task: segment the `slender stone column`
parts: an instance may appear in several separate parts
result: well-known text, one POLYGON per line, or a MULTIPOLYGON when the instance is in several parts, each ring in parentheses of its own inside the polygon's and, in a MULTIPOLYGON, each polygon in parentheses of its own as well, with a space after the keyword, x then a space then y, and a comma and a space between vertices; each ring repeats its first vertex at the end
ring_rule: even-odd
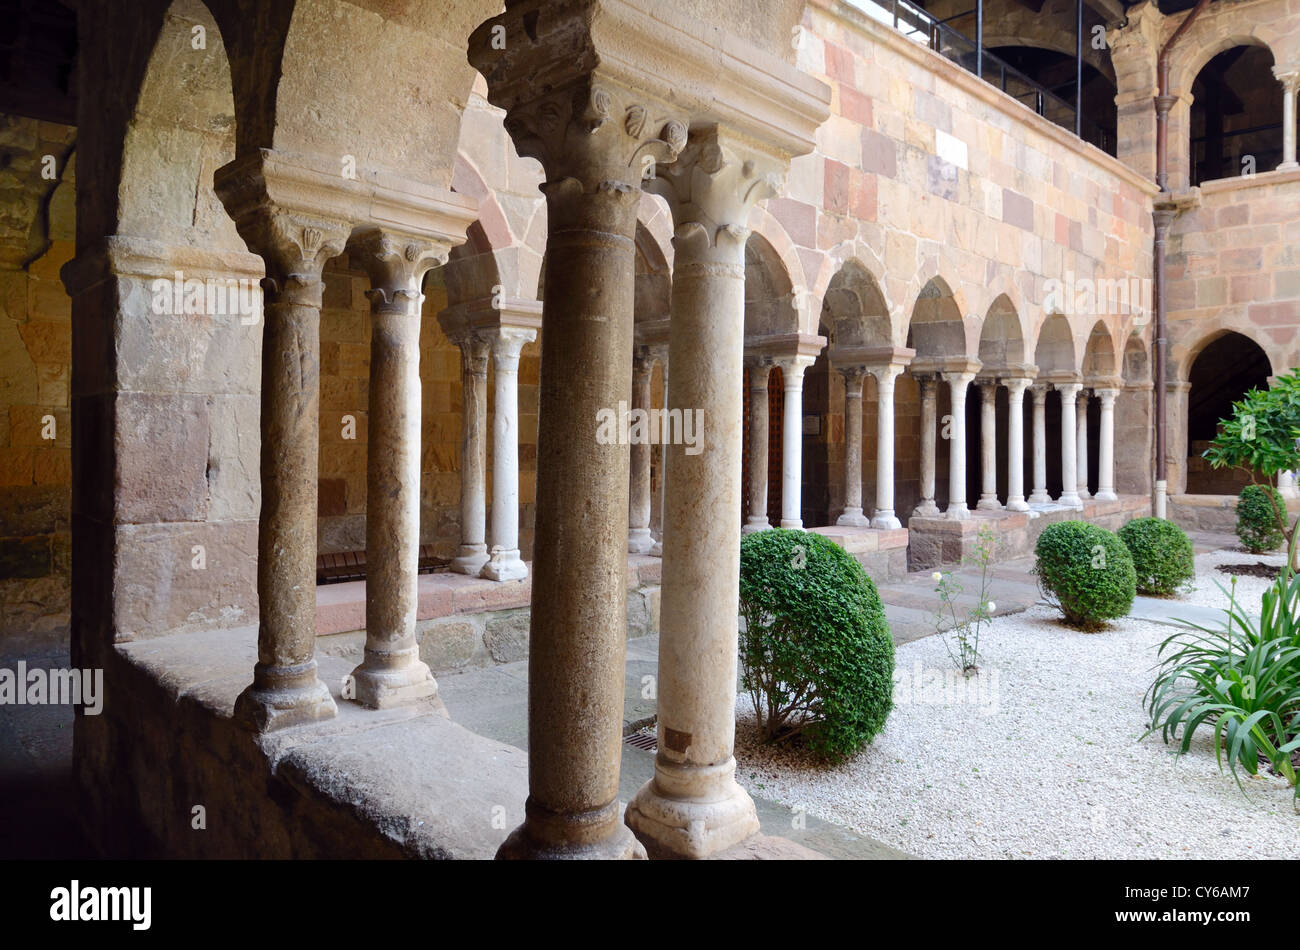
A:
POLYGON ((625 440, 602 434, 601 420, 631 399, 634 334, 635 229, 643 179, 656 165, 673 161, 688 137, 681 108, 638 93, 629 85, 645 74, 642 62, 630 53, 605 64, 610 35, 593 28, 593 14, 605 29, 618 35, 622 6, 586 3, 547 5, 538 24, 536 4, 514 4, 479 26, 469 38, 469 60, 487 80, 489 102, 506 110, 505 127, 520 155, 541 160, 548 232, 545 259, 535 533, 529 651, 528 797, 523 821, 498 849, 498 858, 644 858, 645 850, 621 821, 618 797, 626 667, 626 604, 630 455, 625 440))
POLYGON ((965 407, 968 387, 975 376, 974 372, 958 371, 942 373, 950 388, 951 409, 950 422, 949 502, 945 514, 948 519, 961 520, 968 518, 970 514, 966 498, 966 440, 965 407))
POLYGON ((1115 407, 1118 390, 1112 389, 1101 389, 1094 392, 1100 400, 1099 448, 1099 471, 1098 490, 1094 498, 1100 500, 1116 500, 1114 462, 1115 407))
MULTIPOLYGON (((835 523, 846 526, 866 526, 870 522, 864 517, 862 503, 862 462, 863 384, 867 369, 862 366, 846 366, 838 368, 845 380, 845 509, 835 523)), ((892 469, 889 474, 892 479, 892 469)))
POLYGON ((937 396, 938 379, 930 376, 922 376, 917 379, 920 391, 920 433, 921 437, 920 452, 920 501, 912 515, 920 517, 937 517, 940 513, 936 501, 937 396))
POLYGON ((981 396, 981 495, 976 507, 981 510, 1001 510, 1002 506, 997 499, 996 413, 996 396, 999 384, 996 379, 979 385, 981 396))
POLYGON ((1296 107, 1297 89, 1300 84, 1300 71, 1281 69, 1275 66, 1273 72, 1283 87, 1283 108, 1282 112, 1283 134, 1283 148, 1282 161, 1277 170, 1292 170, 1300 167, 1297 161, 1297 111, 1296 107))
POLYGON ((1080 391, 1076 404, 1076 416, 1077 420, 1076 431, 1077 446, 1076 461, 1077 468, 1076 489, 1081 500, 1087 500, 1091 495, 1088 485, 1089 442, 1088 437, 1088 408, 1090 391, 1085 388, 1080 391))
MULTIPOLYGON (((655 540, 649 552, 651 556, 662 557, 664 528, 667 506, 667 446, 661 444, 659 450, 661 454, 660 481, 660 517, 659 538, 655 540)), ((663 404, 662 409, 667 412, 669 405, 668 401, 669 385, 669 355, 666 347, 657 351, 657 358, 661 368, 661 380, 663 392, 663 404)))
POLYGON ((1082 508, 1082 501, 1077 489, 1077 439, 1076 424, 1077 420, 1076 399, 1082 387, 1080 383, 1059 383, 1055 385, 1061 397, 1062 492, 1058 500, 1061 505, 1082 508))
POLYGON ((1047 452, 1046 447, 1046 401, 1048 389, 1047 384, 1037 384, 1030 387, 1032 406, 1032 436, 1033 486, 1028 499, 1029 504, 1049 504, 1052 500, 1047 490, 1046 465, 1047 452))
POLYGON ((372 232, 362 237, 358 247, 370 278, 371 344, 368 409, 366 544, 366 641, 363 661, 352 673, 357 703, 372 708, 385 708, 436 695, 437 684, 427 665, 420 661, 416 632, 420 498, 421 384, 419 373, 419 339, 422 301, 421 284, 425 271, 445 260, 445 248, 383 232, 372 232))
POLYGON ((767 358, 751 359, 748 364, 750 401, 749 502, 749 515, 741 531, 746 534, 769 529, 767 480, 768 476, 769 409, 768 392, 771 364, 767 358))
POLYGON ((880 529, 896 529, 902 527, 894 509, 894 476, 895 420, 894 399, 896 378, 904 369, 903 365, 891 363, 871 369, 877 385, 877 447, 876 470, 876 507, 870 522, 872 527, 880 529))
POLYGON ((528 575, 528 568, 521 558, 519 548, 519 477, 518 368, 522 347, 536 338, 536 330, 502 325, 492 340, 494 379, 493 446, 493 494, 491 508, 491 554, 479 573, 482 577, 497 581, 521 580, 528 575))
POLYGON ((1279 472, 1277 478, 1277 489, 1284 498, 1295 498, 1300 497, 1300 492, 1297 488, 1295 472, 1285 470, 1279 472))
POLYGON ((800 355, 791 357, 782 357, 775 360, 782 370, 784 390, 782 477, 782 516, 779 526, 790 529, 802 529, 801 509, 802 473, 802 389, 804 372, 815 360, 813 356, 800 355))
MULTIPOLYGON (((651 447, 648 436, 649 424, 645 426, 647 438, 635 440, 630 447, 631 480, 630 493, 628 552, 634 554, 644 554, 649 552, 655 543, 650 528, 651 509, 652 504, 650 470, 651 458, 651 447)), ((633 359, 632 413, 648 413, 651 407, 651 376, 654 362, 647 352, 636 352, 633 359)))
POLYGON ((461 440, 461 543, 450 565, 451 570, 476 577, 488 559, 485 522, 486 514, 485 470, 486 386, 488 360, 491 348, 490 342, 479 333, 469 332, 453 337, 461 355, 462 401, 461 440))
POLYGON ((666 511, 658 679, 658 748, 654 776, 628 804, 625 819, 653 856, 703 858, 734 845, 760 830, 754 804, 735 779, 734 746, 740 546, 740 502, 743 443, 743 406, 740 379, 743 372, 746 220, 753 202, 771 196, 775 161, 715 129, 694 133, 677 163, 665 170, 654 186, 668 199, 675 225, 670 353, 675 369, 670 404, 700 417, 702 441, 696 446, 669 444, 667 460, 673 486, 666 511))
POLYGON ((319 434, 319 315, 323 292, 322 271, 326 261, 342 252, 350 229, 336 223, 310 222, 267 210, 256 223, 236 220, 246 241, 266 262, 261 405, 261 505, 258 541, 259 634, 254 682, 236 698, 235 718, 261 732, 333 717, 337 710, 329 691, 316 674, 315 647, 316 546, 319 434))
POLYGON ((1024 511, 1029 508, 1024 496, 1024 415, 1023 398, 1030 381, 1025 378, 1008 378, 1003 381, 1008 390, 1008 491, 1007 510, 1024 511))

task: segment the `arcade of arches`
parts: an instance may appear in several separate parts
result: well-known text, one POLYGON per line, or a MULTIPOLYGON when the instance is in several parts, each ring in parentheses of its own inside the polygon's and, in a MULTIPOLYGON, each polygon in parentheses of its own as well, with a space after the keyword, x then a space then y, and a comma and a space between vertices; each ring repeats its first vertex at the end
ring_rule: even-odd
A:
MULTIPOLYGON (((706 857, 743 847, 759 829, 753 803, 732 774, 739 539, 777 525, 827 534, 882 579, 961 560, 982 525, 996 530, 1000 555, 1026 553, 1045 524, 1078 516, 1113 527, 1152 508, 1155 403, 1151 291, 1158 221, 1167 265, 1167 456, 1170 517, 1207 526, 1242 483, 1198 458, 1233 399, 1300 361, 1300 169, 1295 158, 1300 9, 1294 0, 1212 2, 1170 52, 1168 190, 1155 185, 1156 56, 1188 13, 1178 0, 1088 2, 1086 24, 1107 38, 1087 51, 1080 101, 1095 139, 889 25, 870 0, 768 0, 757 18, 748 0, 458 2, 142 0, 128 16, 106 0, 72 0, 40 26, 61 51, 50 68, 13 66, 6 81, 0 409, 0 591, 7 653, 69 644, 75 664, 102 667, 119 702, 77 720, 75 769, 98 845, 108 854, 706 857), (476 734, 445 714, 440 675, 528 658, 528 753, 476 734), (658 633, 655 776, 619 805, 627 638, 658 633), (196 841, 177 802, 201 801, 248 818, 196 841), (618 438, 598 437, 601 413, 614 413, 618 438)), ((1075 101, 1074 3, 987 0, 984 33, 989 52, 1060 102, 1075 101)), ((940 19, 969 4, 921 3, 940 19)))

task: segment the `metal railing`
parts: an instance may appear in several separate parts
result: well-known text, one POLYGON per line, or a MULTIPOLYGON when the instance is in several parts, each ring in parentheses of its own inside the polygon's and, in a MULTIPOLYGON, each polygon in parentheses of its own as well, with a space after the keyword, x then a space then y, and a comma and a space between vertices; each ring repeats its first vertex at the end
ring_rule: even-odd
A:
POLYGON ((1076 117, 1075 105, 989 52, 979 50, 978 44, 948 24, 972 14, 973 10, 940 20, 907 0, 858 0, 860 10, 868 1, 886 15, 887 20, 878 15, 872 18, 892 23, 894 29, 917 42, 923 42, 932 50, 996 86, 1040 115, 1072 132, 1078 127, 1081 138, 1109 154, 1115 154, 1114 135, 1086 116, 1076 117))

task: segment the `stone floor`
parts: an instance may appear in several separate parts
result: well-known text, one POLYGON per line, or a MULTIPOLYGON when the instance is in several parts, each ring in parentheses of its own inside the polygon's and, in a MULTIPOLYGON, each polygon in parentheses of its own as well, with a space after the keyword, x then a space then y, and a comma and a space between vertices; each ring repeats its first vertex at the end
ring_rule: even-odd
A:
MULTIPOLYGON (((0 826, 0 857, 76 858, 90 855, 75 818, 75 800, 71 781, 72 715, 70 708, 58 706, 7 706, 0 708, 0 826)), ((522 748, 527 744, 527 662, 523 661, 439 676, 441 693, 453 720, 479 735, 522 748)), ((801 829, 789 809, 756 796, 763 834, 787 839, 832 858, 899 858, 907 855, 834 825, 807 816, 801 829)), ((917 572, 879 588, 896 642, 903 643, 935 633, 934 612, 938 604, 930 572, 917 572)), ((624 728, 627 732, 654 720, 655 702, 643 696, 643 689, 657 671, 657 636, 629 640, 624 728)), ((1000 615, 1022 611, 1038 599, 1037 585, 1029 573, 1033 558, 1022 558, 995 565, 990 593, 1000 615)), ((653 754, 628 746, 624 749, 620 796, 625 801, 653 774, 653 754)), ((31 667, 59 668, 70 665, 66 651, 33 652, 20 646, 0 651, 0 666, 13 667, 21 658, 31 667)), ((1137 618, 1168 622, 1167 602, 1139 596, 1131 613, 1137 618)), ((1235 544, 1235 537, 1195 531, 1191 534, 1198 553, 1235 544)), ((967 591, 958 601, 973 604, 980 585, 977 571, 968 567, 954 571, 967 591)), ((1214 620, 1220 613, 1215 610, 1184 605, 1181 616, 1214 620)))

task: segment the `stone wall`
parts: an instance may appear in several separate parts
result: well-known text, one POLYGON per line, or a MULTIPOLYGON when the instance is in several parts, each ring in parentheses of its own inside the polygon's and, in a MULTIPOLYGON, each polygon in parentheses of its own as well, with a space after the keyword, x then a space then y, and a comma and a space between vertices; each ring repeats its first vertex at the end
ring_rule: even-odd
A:
POLYGON ((29 642, 38 650, 65 644, 69 618, 71 439, 69 384, 71 353, 70 301, 59 279, 59 268, 73 256, 75 231, 73 127, 12 116, 0 118, 0 253, 0 618, 0 638, 29 642))

